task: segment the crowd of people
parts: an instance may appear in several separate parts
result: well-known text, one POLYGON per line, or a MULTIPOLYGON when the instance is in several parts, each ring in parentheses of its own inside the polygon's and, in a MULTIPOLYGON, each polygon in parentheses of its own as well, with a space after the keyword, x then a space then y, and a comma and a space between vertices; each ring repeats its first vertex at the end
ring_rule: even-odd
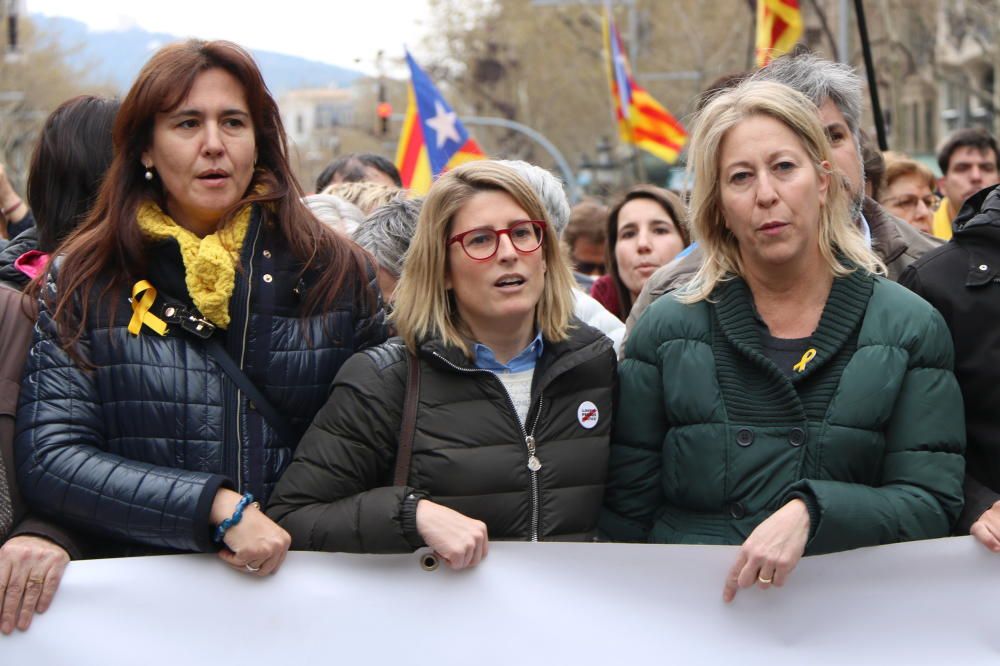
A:
POLYGON ((965 533, 1000 552, 1000 455, 995 436, 1000 304, 991 291, 1000 280, 1000 154, 995 139, 979 128, 957 131, 940 148, 941 179, 919 160, 871 149, 862 130, 862 83, 853 69, 803 52, 781 57, 756 73, 727 77, 701 98, 687 155, 691 192, 639 184, 612 201, 589 199, 571 206, 562 183, 549 170, 521 161, 483 159, 442 173, 423 198, 406 193, 393 163, 375 154, 346 155, 329 164, 307 196, 292 172, 281 117, 253 59, 235 43, 191 41, 165 46, 149 60, 121 102, 86 96, 67 101, 47 119, 31 161, 25 200, 0 168, 0 543, 0 633, 24 630, 49 607, 70 559, 207 551, 241 574, 264 576, 278 572, 289 549, 391 554, 429 546, 450 568, 470 568, 488 556, 490 539, 722 544, 742 546, 721 586, 727 602, 742 588, 782 586, 804 555, 965 533))

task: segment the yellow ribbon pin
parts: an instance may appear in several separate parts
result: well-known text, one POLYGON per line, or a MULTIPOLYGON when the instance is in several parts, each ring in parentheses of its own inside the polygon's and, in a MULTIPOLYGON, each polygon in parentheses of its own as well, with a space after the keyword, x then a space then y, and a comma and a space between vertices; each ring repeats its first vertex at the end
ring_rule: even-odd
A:
POLYGON ((131 302, 133 314, 128 326, 129 333, 138 337, 143 324, 162 336, 167 333, 167 324, 149 311, 156 299, 157 291, 147 280, 142 280, 133 285, 131 302))
POLYGON ((803 355, 799 362, 793 366, 793 370, 800 373, 804 371, 808 363, 816 357, 817 351, 813 348, 809 348, 803 355))

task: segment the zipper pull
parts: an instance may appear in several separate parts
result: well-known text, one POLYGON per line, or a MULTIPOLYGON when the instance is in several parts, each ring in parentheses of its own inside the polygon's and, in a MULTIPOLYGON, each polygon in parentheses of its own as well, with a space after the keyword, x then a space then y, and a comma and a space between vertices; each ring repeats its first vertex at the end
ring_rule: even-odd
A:
POLYGON ((527 464, 528 469, 533 472, 536 472, 541 469, 542 464, 538 457, 535 454, 536 447, 535 446, 535 438, 529 434, 525 439, 529 454, 529 458, 527 464))

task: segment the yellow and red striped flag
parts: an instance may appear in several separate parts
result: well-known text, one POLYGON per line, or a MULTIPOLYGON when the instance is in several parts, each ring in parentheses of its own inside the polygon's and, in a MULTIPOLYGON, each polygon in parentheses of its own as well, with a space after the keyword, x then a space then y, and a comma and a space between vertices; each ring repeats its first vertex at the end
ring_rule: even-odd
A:
POLYGON ((649 152, 668 163, 675 163, 686 141, 687 134, 683 126, 658 102, 643 88, 634 81, 623 47, 621 37, 607 9, 606 8, 604 26, 605 50, 608 56, 608 74, 620 139, 649 152))
POLYGON ((434 178, 442 172, 466 162, 485 159, 485 155, 424 71, 417 64, 407 51, 406 57, 411 71, 411 81, 408 88, 408 104, 397 149, 396 162, 404 187, 417 194, 424 194, 429 190, 434 178))
POLYGON ((803 23, 798 0, 757 0, 756 51, 756 62, 758 67, 763 67, 776 57, 791 50, 802 35, 803 23))

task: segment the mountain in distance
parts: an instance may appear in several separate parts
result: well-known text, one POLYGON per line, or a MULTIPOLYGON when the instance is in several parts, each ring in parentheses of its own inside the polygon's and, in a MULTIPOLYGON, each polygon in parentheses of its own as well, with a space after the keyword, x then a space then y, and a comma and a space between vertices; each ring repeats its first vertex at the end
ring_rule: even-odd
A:
MULTIPOLYGON (((104 31, 91 31, 84 23, 68 18, 32 14, 30 18, 39 31, 51 36, 64 48, 71 51, 73 61, 88 67, 88 78, 96 85, 108 83, 122 93, 128 90, 142 66, 158 47, 181 38, 173 35, 151 32, 135 27, 126 30, 104 31)), ((269 88, 276 97, 292 89, 305 88, 345 87, 364 75, 362 72, 298 57, 266 51, 251 50, 269 88)))

